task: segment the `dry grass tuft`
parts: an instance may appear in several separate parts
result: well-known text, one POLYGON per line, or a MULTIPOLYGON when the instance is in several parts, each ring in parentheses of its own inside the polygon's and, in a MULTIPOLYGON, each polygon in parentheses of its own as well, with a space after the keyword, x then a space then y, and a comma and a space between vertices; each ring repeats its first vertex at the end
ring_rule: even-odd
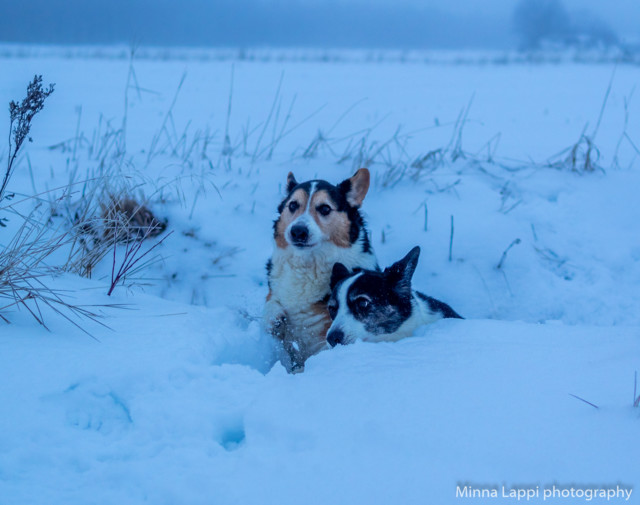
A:
POLYGON ((581 173, 591 173, 597 171, 605 171, 599 164, 600 156, 600 151, 595 144, 592 136, 588 136, 583 132, 576 143, 560 152, 549 161, 548 166, 552 168, 561 169, 568 169, 574 172, 581 173))
POLYGON ((101 218, 105 224, 103 234, 104 239, 119 242, 140 241, 157 236, 167 229, 167 221, 158 219, 146 205, 137 202, 134 198, 127 196, 116 197, 110 196, 108 202, 102 205, 101 218))
POLYGON ((50 287, 50 280, 60 270, 48 264, 48 260, 62 248, 68 246, 74 239, 67 233, 52 233, 47 226, 35 220, 35 210, 31 215, 26 216, 22 224, 10 240, 0 248, 0 307, 0 318, 9 324, 8 318, 4 314, 12 308, 25 309, 40 324, 46 328, 45 317, 43 309, 47 308, 57 315, 65 319, 86 333, 91 335, 79 324, 84 318, 97 322, 99 315, 89 307, 71 303, 63 291, 50 287))
POLYGON ((66 219, 74 239, 65 270, 90 278, 97 265, 120 243, 129 244, 133 242, 140 242, 156 237, 167 229, 167 220, 158 218, 150 209, 146 203, 139 203, 146 200, 134 197, 124 192, 118 195, 108 191, 98 192, 94 190, 88 193, 89 198, 81 198, 79 202, 69 203, 61 213, 66 219))

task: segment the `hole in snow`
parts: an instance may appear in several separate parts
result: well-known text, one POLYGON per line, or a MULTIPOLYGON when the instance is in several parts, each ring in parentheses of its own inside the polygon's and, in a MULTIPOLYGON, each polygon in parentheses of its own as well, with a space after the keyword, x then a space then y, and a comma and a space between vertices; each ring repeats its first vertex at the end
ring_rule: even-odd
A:
POLYGON ((220 443, 225 450, 229 451, 233 451, 237 449, 243 445, 246 437, 245 431, 243 425, 239 425, 228 429, 223 433, 221 438, 220 443))

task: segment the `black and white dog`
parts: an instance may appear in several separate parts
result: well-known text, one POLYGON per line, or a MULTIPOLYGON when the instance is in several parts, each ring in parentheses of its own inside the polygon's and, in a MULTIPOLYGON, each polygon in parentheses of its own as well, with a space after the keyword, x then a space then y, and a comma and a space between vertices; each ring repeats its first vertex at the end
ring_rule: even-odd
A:
POLYGON ((370 175, 366 168, 362 168, 353 175, 336 186, 321 179, 298 183, 292 173, 288 174, 286 190, 287 195, 278 207, 279 216, 274 223, 274 251, 267 265, 269 292, 266 300, 263 320, 266 331, 281 341, 286 352, 282 363, 291 371, 301 370, 307 358, 326 347, 326 335, 331 322, 327 307, 331 291, 330 282, 334 264, 339 262, 349 269, 378 269, 377 261, 373 252, 363 218, 359 210, 369 189, 370 175))
POLYGON ((349 344, 358 339, 375 342, 380 341, 395 341, 412 335, 417 328, 444 318, 462 318, 448 305, 412 289, 411 280, 419 259, 420 247, 414 247, 404 258, 382 272, 374 270, 363 270, 352 273, 345 265, 338 263, 334 266, 331 279, 332 293, 328 303, 328 309, 333 322, 327 334, 327 341, 332 347, 338 344, 349 344))

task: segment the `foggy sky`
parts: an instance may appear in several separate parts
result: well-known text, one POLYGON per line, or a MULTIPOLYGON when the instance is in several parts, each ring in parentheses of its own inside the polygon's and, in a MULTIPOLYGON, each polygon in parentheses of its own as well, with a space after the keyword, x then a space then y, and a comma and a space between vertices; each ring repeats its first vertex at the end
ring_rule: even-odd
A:
MULTIPOLYGON (((368 0, 107 0, 0 0, 0 42, 77 44, 134 43, 145 45, 222 46, 232 47, 277 46, 406 48, 511 48, 518 45, 518 36, 513 27, 513 11, 517 0, 368 0)), ((564 0, 563 4, 570 14, 588 11, 589 16, 605 23, 622 39, 640 39, 640 2, 636 0, 564 0)))

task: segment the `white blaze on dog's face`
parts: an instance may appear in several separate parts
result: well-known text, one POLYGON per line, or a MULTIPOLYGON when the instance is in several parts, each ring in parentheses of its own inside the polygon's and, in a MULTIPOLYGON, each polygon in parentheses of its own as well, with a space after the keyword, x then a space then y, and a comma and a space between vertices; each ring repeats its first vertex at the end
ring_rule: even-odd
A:
POLYGON ((413 316, 411 279, 417 265, 420 250, 417 246, 404 258, 382 272, 366 270, 351 274, 345 266, 340 263, 334 265, 331 281, 332 293, 328 303, 328 309, 333 322, 327 333, 327 341, 332 347, 338 344, 349 344, 359 339, 367 341, 379 341, 393 339, 393 335, 413 316))
POLYGON ((298 184, 291 172, 287 179, 287 196, 281 203, 278 209, 280 215, 274 224, 274 237, 278 248, 285 249, 291 247, 296 254, 311 251, 324 244, 329 243, 342 248, 348 248, 359 238, 363 222, 358 210, 362 203, 369 188, 370 174, 366 168, 362 168, 352 177, 335 186, 323 180, 314 180, 298 184))
MULTIPOLYGON (((348 301, 349 291, 352 285, 363 273, 359 273, 348 278, 339 285, 333 292, 327 306, 330 315, 333 321, 327 333, 327 341, 333 347, 339 343, 344 345, 352 343, 359 339, 367 340, 368 333, 363 323, 355 318, 353 313, 348 309, 348 301)), ((363 297, 362 301, 355 302, 364 306, 370 301, 363 297)), ((341 267, 347 269, 341 264, 337 264, 341 267)))

